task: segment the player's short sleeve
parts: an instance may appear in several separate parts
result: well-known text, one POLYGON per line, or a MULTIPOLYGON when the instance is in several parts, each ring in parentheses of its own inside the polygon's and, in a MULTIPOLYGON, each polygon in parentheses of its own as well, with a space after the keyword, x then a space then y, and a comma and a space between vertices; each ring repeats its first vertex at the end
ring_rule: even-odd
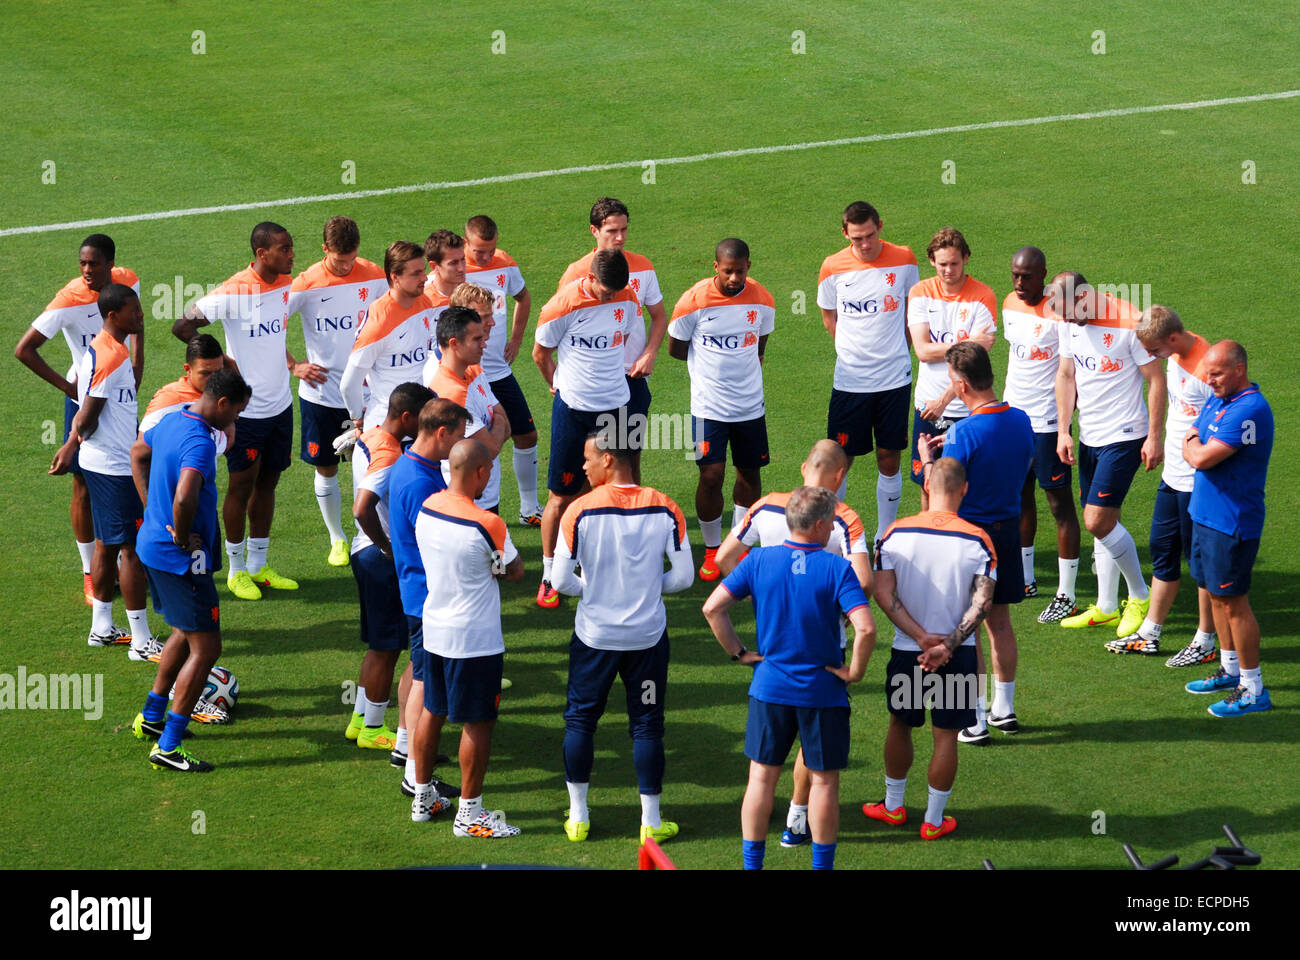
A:
POLYGON ((907 304, 907 324, 910 326, 929 323, 928 314, 928 308, 924 306, 923 301, 916 299, 908 299, 907 304))
POLYGON ((868 599, 850 565, 845 560, 842 565, 836 565, 839 569, 838 581, 836 587, 836 597, 840 610, 846 614, 860 606, 869 605, 868 599))
POLYGON ((211 323, 224 322, 226 311, 225 306, 226 296, 218 292, 211 292, 195 301, 193 308, 211 323))
POLYGON ((818 285, 817 302, 819 308, 830 310, 836 310, 838 305, 835 276, 831 274, 820 280, 818 285))
POLYGON ((358 488, 372 492, 382 498, 387 493, 392 468, 392 464, 376 467, 373 463, 365 475, 358 482, 358 488))
POLYGON ((521 271, 517 265, 512 265, 506 271, 506 293, 513 297, 518 295, 525 287, 525 282, 521 271))
POLYGON ((31 327, 47 339, 51 339, 62 330, 63 325, 62 318, 67 314, 63 311, 48 309, 43 312, 31 323, 31 327))
POLYGON ((996 332, 998 311, 996 301, 991 291, 981 297, 977 304, 974 321, 971 326, 972 331, 976 333, 985 332, 996 332))
POLYGON ((675 502, 669 499, 668 504, 671 513, 665 517, 665 554, 670 554, 689 548, 687 537, 686 524, 682 510, 675 502))
POLYGON ((733 531, 741 543, 750 547, 755 546, 761 539, 759 528, 755 521, 762 506, 766 501, 765 497, 748 508, 741 522, 740 526, 733 531))
POLYGON ((698 317, 693 290, 688 290, 682 296, 674 308, 668 329, 669 336, 680 341, 688 342, 692 340, 698 317))
POLYGON ((843 538, 844 554, 846 558, 851 554, 860 553, 870 554, 864 528, 859 516, 854 512, 845 517, 836 515, 836 533, 843 538))
POLYGON ((904 296, 910 295, 910 289, 920 282, 919 275, 919 266, 914 262, 902 266, 898 268, 899 284, 904 296))
POLYGON ((762 306, 758 308, 760 312, 759 336, 769 335, 773 332, 775 325, 775 311, 774 307, 762 306))
POLYGON ((1157 359, 1145 349, 1140 340, 1133 331, 1129 331, 1129 336, 1131 340, 1130 354, 1134 363, 1140 367, 1157 359))
POLYGON ((535 332, 535 343, 546 348, 557 348, 568 329, 570 313, 565 312, 561 303, 557 302, 560 294, 556 294, 543 308, 539 315, 538 322, 535 332))
POLYGON ((645 275, 640 293, 640 302, 646 306, 653 306, 662 302, 663 298, 656 271, 648 270, 645 275))
POLYGON ((1069 321, 1060 321, 1057 329, 1059 349, 1059 356, 1072 359, 1073 355, 1072 335, 1071 332, 1065 325, 1069 321))
POLYGON ((519 555, 519 552, 502 523, 503 537, 503 542, 500 548, 504 558, 504 561, 507 565, 513 562, 519 555))
POLYGON ((740 600, 750 596, 752 592, 752 583, 751 579, 756 562, 758 551, 751 551, 720 584, 736 599, 740 600))
POLYGON ((890 538, 893 529, 892 525, 882 538, 876 553, 876 569, 881 570, 887 570, 891 571, 895 569, 895 561, 893 549, 890 538))

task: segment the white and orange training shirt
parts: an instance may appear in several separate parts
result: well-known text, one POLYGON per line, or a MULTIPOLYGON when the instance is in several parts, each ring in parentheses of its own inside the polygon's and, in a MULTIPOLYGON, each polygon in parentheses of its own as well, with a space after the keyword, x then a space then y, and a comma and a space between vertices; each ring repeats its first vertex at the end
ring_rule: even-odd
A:
MULTIPOLYGON (((897 594, 904 607, 926 632, 947 635, 957 628, 965 611, 970 607, 974 576, 981 575, 996 579, 996 553, 988 534, 980 528, 946 511, 929 511, 900 519, 890 526, 882 539, 878 561, 880 569, 895 572, 897 594)), ((919 645, 895 626, 893 649, 920 651, 919 645)), ((974 631, 961 645, 975 645, 974 631)))
POLYGON ((468 497, 446 489, 425 499, 415 523, 415 534, 429 589, 423 610, 423 646, 427 652, 454 659, 496 655, 505 651, 501 621, 499 587, 493 574, 495 560, 501 571, 519 555, 501 517, 476 507, 468 497))
MULTIPOLYGON (((929 325, 929 342, 951 344, 968 339, 974 334, 996 333, 997 302, 992 288, 967 274, 959 291, 952 295, 946 294, 937 275, 920 282, 910 291, 907 310, 908 324, 915 342, 920 335, 919 326, 929 325)), ((946 359, 920 363, 914 395, 914 405, 918 410, 939 398, 951 386, 946 359)), ((970 411, 960 399, 954 398, 943 411, 943 416, 961 418, 969 415, 970 411)))
MULTIPOLYGON (((465 429, 465 437, 470 437, 483 430, 490 429, 493 413, 498 403, 489 382, 480 365, 471 365, 467 367, 463 378, 456 376, 448 366, 440 363, 427 385, 437 397, 451 400, 469 411, 471 418, 465 429)), ((500 498, 500 463, 499 454, 493 459, 490 479, 482 494, 475 502, 480 508, 489 509, 498 505, 500 498)), ((447 458, 442 463, 442 473, 445 482, 449 485, 451 480, 450 464, 447 458)))
POLYGON ((433 306, 429 317, 431 336, 430 349, 422 375, 422 381, 427 384, 434 376, 440 363, 442 354, 437 341, 437 321, 450 305, 450 296, 442 293, 438 289, 434 279, 431 274, 424 288, 424 295, 433 306))
POLYGON ((1191 493, 1195 471, 1182 456, 1182 440, 1213 393, 1207 382, 1203 359, 1211 346, 1206 339, 1196 334, 1190 334, 1196 343, 1185 355, 1173 354, 1167 360, 1167 385, 1169 397, 1165 442, 1165 455, 1162 478, 1167 485, 1178 491, 1191 493))
POLYGON ((365 322, 370 306, 389 289, 383 267, 358 256, 351 271, 345 276, 339 276, 329 271, 323 259, 299 274, 291 284, 289 312, 300 313, 308 361, 328 370, 328 381, 319 384, 299 380, 298 397, 318 405, 336 408, 344 407, 340 386, 341 378, 358 332, 365 322))
POLYGON ((113 476, 128 476, 132 474, 130 452, 137 436, 137 389, 128 347, 102 329, 88 344, 77 371, 78 402, 83 405, 87 397, 103 398, 104 402, 95 431, 80 444, 79 464, 82 470, 113 476))
POLYGON ((599 412, 612 410, 627 403, 631 395, 625 378, 623 345, 629 329, 642 324, 640 305, 630 288, 621 289, 609 302, 602 302, 588 292, 586 277, 567 285, 555 294, 541 310, 535 334, 535 342, 544 348, 557 348, 557 367, 553 382, 564 403, 573 409, 586 412, 599 412))
POLYGON ((223 325, 226 341, 226 353, 234 359, 242 376, 252 389, 252 394, 242 416, 249 419, 268 419, 281 413, 292 403, 291 380, 286 361, 287 326, 292 275, 283 273, 271 284, 264 283, 251 265, 233 276, 214 291, 199 299, 194 306, 206 320, 223 325))
POLYGON ((389 290, 371 306, 365 322, 355 340, 341 379, 341 391, 345 407, 354 419, 364 410, 363 429, 368 430, 383 422, 387 415, 389 398, 394 388, 405 382, 423 383, 423 370, 429 353, 432 336, 430 317, 432 305, 422 293, 409 308, 399 307, 389 290), (363 398, 362 381, 369 386, 369 400, 363 398))
POLYGON ((837 312, 835 343, 837 357, 833 385, 836 390, 857 393, 871 393, 894 389, 911 382, 911 359, 906 340, 906 303, 910 290, 919 280, 917 261, 910 248, 883 241, 881 254, 873 261, 860 261, 850 246, 824 259, 819 275, 817 300, 819 308, 837 312))
POLYGON ((770 334, 774 328, 775 309, 772 295, 754 279, 747 279, 743 290, 731 298, 717 290, 713 277, 698 282, 682 295, 674 309, 668 330, 671 338, 689 343, 687 362, 691 386, 691 414, 697 418, 728 422, 740 422, 757 419, 766 413, 759 350, 760 338, 770 334))
MULTIPOLYGON (((356 490, 368 490, 379 496, 376 511, 385 536, 389 534, 388 481, 392 467, 401 456, 402 450, 399 440, 379 425, 364 432, 355 445, 352 471, 356 481, 356 490)), ((357 522, 356 531, 349 554, 354 555, 374 542, 357 522)))
POLYGON ((1080 443, 1093 447, 1146 438, 1149 428, 1142 376, 1139 368, 1155 359, 1145 349, 1133 331, 1141 313, 1132 304, 1106 294, 1101 318, 1089 320, 1084 326, 1064 321, 1060 329, 1060 356, 1074 360, 1080 443))
MULTIPOLYGON (((202 393, 194 388, 186 375, 176 381, 166 384, 155 393, 146 407, 145 413, 139 424, 138 434, 142 435, 157 424, 165 416, 197 401, 202 393)), ((228 439, 226 431, 209 429, 216 447, 216 452, 219 457, 227 449, 228 439)))
MULTIPOLYGON (((81 360, 89 344, 102 328, 103 320, 98 308, 98 291, 90 290, 82 276, 78 275, 61 288, 45 309, 30 325, 48 340, 62 332, 73 359, 65 378, 70 381, 74 379, 81 360)), ((114 266, 111 271, 111 282, 130 286, 139 296, 139 280, 136 274, 127 268, 114 266)), ((129 337, 126 342, 129 349, 131 342, 129 337)))
POLYGON ((662 595, 686 589, 694 579, 693 566, 683 513, 674 501, 653 488, 605 483, 574 501, 563 515, 551 583, 560 592, 582 594, 575 615, 574 632, 585 645, 598 650, 631 651, 653 648, 666 629, 667 617, 662 595), (581 581, 573 573, 574 560, 583 568, 581 581), (663 572, 664 556, 670 558, 671 570, 663 572))
POLYGON ((525 288, 524 278, 516 262, 504 251, 498 248, 487 267, 478 267, 467 259, 465 282, 483 286, 494 293, 493 311, 494 323, 482 360, 482 365, 490 380, 494 382, 511 375, 511 366, 505 362, 504 355, 505 344, 510 335, 510 321, 513 311, 508 309, 507 296, 514 297, 525 288))
MULTIPOLYGON (((646 257, 624 250, 624 254, 629 266, 629 287, 643 306, 648 307, 661 303, 663 298, 655 270, 651 261, 646 257)), ((647 338, 644 322, 632 325, 625 335, 624 347, 625 372, 629 372, 646 347, 647 338)), ((557 286, 557 291, 574 280, 584 278, 590 274, 592 261, 597 251, 593 249, 588 255, 568 265, 557 286)))
POLYGON ((1062 322, 1051 309, 1045 295, 1036 306, 1027 305, 1014 290, 1004 299, 1002 310, 1003 333, 1010 347, 1003 399, 1028 415, 1034 433, 1056 433, 1059 419, 1055 393, 1055 379, 1059 363, 1059 335, 1062 322))

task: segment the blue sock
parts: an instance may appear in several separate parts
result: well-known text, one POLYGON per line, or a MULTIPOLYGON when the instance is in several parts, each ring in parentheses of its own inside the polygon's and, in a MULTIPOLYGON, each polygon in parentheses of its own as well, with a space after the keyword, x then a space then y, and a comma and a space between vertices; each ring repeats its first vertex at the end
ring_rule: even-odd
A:
POLYGON ((812 870, 833 870, 837 843, 821 844, 812 842, 812 870))
POLYGON ((762 870, 765 853, 765 841, 754 841, 742 840, 742 856, 745 870, 762 870))
POLYGON ((189 717, 178 714, 173 711, 168 711, 166 715, 166 726, 158 741, 160 750, 165 753, 173 751, 181 744, 183 733, 189 722, 189 717))
POLYGON ((158 722, 163 720, 167 705, 168 699, 152 692, 152 689, 147 695, 146 701, 143 710, 143 714, 146 720, 153 722, 158 722))

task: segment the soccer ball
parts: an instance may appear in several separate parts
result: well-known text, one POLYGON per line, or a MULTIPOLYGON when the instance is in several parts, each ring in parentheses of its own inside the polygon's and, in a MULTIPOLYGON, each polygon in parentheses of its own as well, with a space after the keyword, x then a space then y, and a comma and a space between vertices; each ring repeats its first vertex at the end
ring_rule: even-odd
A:
MULTIPOLYGON (((232 711, 236 703, 239 693, 239 682, 232 672, 217 664, 211 669, 203 690, 200 695, 200 700, 206 700, 223 707, 228 711, 232 711)), ((174 683, 169 695, 174 697, 175 691, 174 683)))

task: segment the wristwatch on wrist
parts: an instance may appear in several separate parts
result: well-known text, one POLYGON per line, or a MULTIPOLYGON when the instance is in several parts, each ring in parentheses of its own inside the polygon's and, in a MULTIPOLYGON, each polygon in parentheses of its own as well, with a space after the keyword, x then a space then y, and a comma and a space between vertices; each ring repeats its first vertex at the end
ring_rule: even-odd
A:
POLYGON ((746 647, 742 645, 739 651, 731 656, 732 662, 738 662, 744 654, 748 652, 746 647))

